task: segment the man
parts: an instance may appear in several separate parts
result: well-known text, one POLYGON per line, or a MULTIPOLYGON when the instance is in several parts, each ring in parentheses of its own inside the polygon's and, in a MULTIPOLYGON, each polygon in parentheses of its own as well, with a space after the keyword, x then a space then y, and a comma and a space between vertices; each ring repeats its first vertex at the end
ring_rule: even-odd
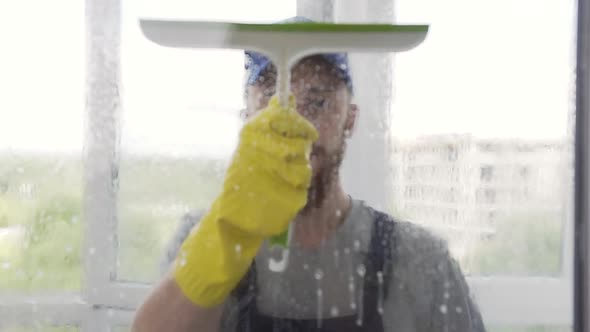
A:
POLYGON ((352 101, 353 88, 346 54, 321 54, 305 58, 292 67, 290 109, 283 109, 274 96, 276 70, 266 57, 247 51, 246 124, 240 136, 240 142, 226 175, 223 192, 204 215, 187 216, 170 248, 167 265, 175 258, 170 271, 138 311, 133 331, 373 331, 484 331, 480 314, 471 299, 462 273, 450 256, 446 244, 418 226, 397 221, 346 194, 341 187, 339 169, 345 152, 346 140, 352 133, 359 109, 352 101), (267 262, 278 254, 264 239, 283 233, 291 222, 295 226, 287 269, 279 273, 270 270, 267 262))

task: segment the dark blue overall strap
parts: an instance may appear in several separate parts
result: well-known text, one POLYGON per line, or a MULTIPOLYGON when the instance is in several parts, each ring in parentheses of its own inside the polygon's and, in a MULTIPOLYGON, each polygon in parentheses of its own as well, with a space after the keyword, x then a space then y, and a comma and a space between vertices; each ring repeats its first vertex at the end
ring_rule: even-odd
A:
POLYGON ((371 233, 371 238, 367 254, 368 261, 374 264, 375 269, 374 273, 378 278, 382 278, 381 282, 383 288, 382 295, 384 300, 387 298, 389 289, 389 282, 392 276, 394 263, 393 260, 393 251, 395 239, 394 236, 394 232, 395 222, 391 216, 383 212, 371 209, 371 213, 373 213, 373 225, 371 233))

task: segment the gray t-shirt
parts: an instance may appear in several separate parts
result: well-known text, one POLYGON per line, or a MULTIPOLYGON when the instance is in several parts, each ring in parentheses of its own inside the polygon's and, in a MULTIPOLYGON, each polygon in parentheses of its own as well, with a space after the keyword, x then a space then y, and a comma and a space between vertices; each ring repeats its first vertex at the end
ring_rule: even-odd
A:
MULTIPOLYGON (((270 258, 277 255, 277 251, 264 244, 256 258, 257 283, 265 287, 258 287, 257 309, 263 314, 275 317, 295 319, 318 319, 357 315, 362 315, 363 270, 363 264, 370 240, 373 221, 373 215, 370 210, 362 201, 353 200, 352 208, 346 220, 319 249, 304 249, 293 243, 290 249, 289 263, 286 271, 279 273, 269 271, 268 262, 270 258)), ((449 255, 446 243, 419 226, 406 222, 395 222, 394 233, 395 240, 392 255, 395 263, 389 284, 389 294, 380 306, 383 310, 383 323, 385 331, 483 331, 480 313, 470 297, 467 285, 458 265, 449 255)), ((162 266, 166 270, 175 257, 180 245, 200 218, 201 214, 192 214, 185 216, 175 236, 171 242, 162 266)), ((223 331, 235 331, 237 300, 230 297, 227 301, 222 321, 223 331)))

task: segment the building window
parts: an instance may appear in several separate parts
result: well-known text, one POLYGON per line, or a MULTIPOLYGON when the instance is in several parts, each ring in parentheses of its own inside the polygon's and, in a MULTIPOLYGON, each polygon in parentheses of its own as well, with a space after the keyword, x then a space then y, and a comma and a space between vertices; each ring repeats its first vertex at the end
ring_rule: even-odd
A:
POLYGON ((487 166, 482 166, 480 169, 480 180, 483 182, 491 182, 493 178, 494 174, 494 167, 489 165, 485 165, 487 166))

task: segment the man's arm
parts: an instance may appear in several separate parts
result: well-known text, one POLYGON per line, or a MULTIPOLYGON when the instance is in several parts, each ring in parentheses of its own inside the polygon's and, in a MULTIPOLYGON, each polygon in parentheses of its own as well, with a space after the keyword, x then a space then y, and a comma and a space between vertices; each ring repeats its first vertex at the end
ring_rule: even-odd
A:
POLYGON ((199 221, 198 227, 194 227, 184 241, 170 273, 154 290, 139 310, 134 326, 134 331, 185 331, 196 330, 215 331, 220 324, 221 304, 226 301, 232 291, 248 271, 264 239, 285 232, 296 215, 305 205, 312 174, 309 157, 309 151, 319 135, 314 125, 301 116, 296 109, 295 98, 290 96, 287 108, 281 104, 277 96, 273 96, 266 108, 245 124, 241 131, 239 142, 225 175, 221 192, 212 204, 209 210, 199 221))
POLYGON ((132 327, 132 332, 158 332, 163 331, 186 332, 218 332, 222 310, 222 306, 210 308, 203 308, 191 302, 182 292, 174 280, 171 275, 167 275, 152 291, 148 297, 138 310, 135 317, 132 327))

